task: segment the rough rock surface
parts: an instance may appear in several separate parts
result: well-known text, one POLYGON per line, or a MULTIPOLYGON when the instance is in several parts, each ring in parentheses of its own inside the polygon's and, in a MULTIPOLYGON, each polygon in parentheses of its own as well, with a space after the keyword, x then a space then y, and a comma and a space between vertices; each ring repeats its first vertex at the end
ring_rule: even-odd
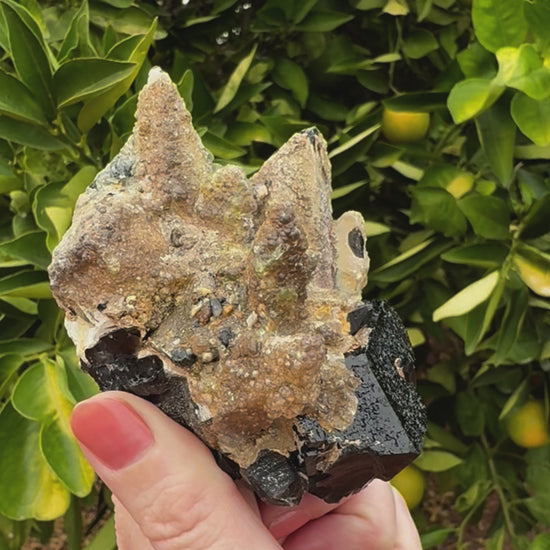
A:
POLYGON ((360 301, 368 270, 363 218, 356 212, 348 212, 333 222, 330 206, 330 168, 323 138, 314 128, 296 134, 249 180, 238 166, 217 166, 204 148, 175 87, 166 74, 155 67, 139 99, 134 132, 120 153, 99 175, 77 202, 71 228, 55 251, 49 271, 54 295, 66 314, 66 325, 84 369, 94 377, 102 390, 118 389, 144 396, 194 432, 214 450, 221 466, 236 477, 243 477, 263 500, 280 504, 296 504, 306 490, 332 502, 358 490, 374 477, 389 479, 419 453, 424 429, 424 411, 410 381, 414 361, 405 331, 395 313, 383 303, 360 301))

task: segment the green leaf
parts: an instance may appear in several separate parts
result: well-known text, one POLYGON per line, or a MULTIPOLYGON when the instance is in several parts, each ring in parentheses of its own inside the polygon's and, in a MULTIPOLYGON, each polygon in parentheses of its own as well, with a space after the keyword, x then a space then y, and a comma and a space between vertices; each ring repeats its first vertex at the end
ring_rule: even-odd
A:
POLYGON ((492 80, 497 72, 497 66, 494 56, 477 42, 469 43, 466 49, 457 54, 457 58, 461 71, 467 79, 479 78, 492 80))
POLYGON ((521 131, 525 135, 538 146, 545 146, 550 144, 550 97, 540 100, 533 99, 524 94, 518 93, 513 97, 511 105, 511 113, 514 120, 521 131))
POLYGON ((408 14, 410 10, 407 4, 406 0, 387 0, 386 4, 384 7, 383 12, 393 16, 403 16, 408 14))
POLYGON ((65 184, 50 184, 39 189, 34 198, 33 205, 33 212, 38 226, 47 233, 46 242, 49 252, 53 250, 70 225, 75 202, 77 198, 87 187, 91 183, 97 172, 96 168, 92 166, 84 166, 65 184))
POLYGON ((42 299, 47 298, 51 298, 47 276, 43 271, 24 271, 18 273, 6 276, 0 279, 0 295, 14 296, 17 297, 42 299))
MULTIPOLYGON (((132 5, 126 9, 116 9, 110 6, 102 6, 97 2, 93 2, 90 7, 90 19, 93 24, 106 29, 106 33, 110 34, 113 30, 120 33, 132 36, 148 34, 148 30, 155 22, 152 15, 147 11, 136 5, 132 5)), ((163 38, 168 34, 161 28, 155 29, 154 37, 157 41, 163 38)))
POLYGON ((307 101, 309 91, 307 78, 302 68, 297 64, 295 62, 288 59, 281 59, 276 64, 272 74, 275 82, 278 85, 285 89, 290 90, 303 109, 307 101))
POLYGON ((479 506, 486 498, 491 488, 491 482, 487 479, 480 479, 472 484, 467 490, 456 498, 455 505, 456 509, 461 513, 464 513, 479 506))
POLYGON ((517 89, 534 99, 542 99, 550 95, 550 69, 543 66, 543 61, 535 48, 532 44, 523 44, 518 48, 507 47, 499 49, 496 54, 499 65, 499 70, 496 78, 498 82, 517 89))
POLYGON ((477 115, 492 105, 504 91, 504 87, 495 83, 493 80, 482 78, 470 78, 457 83, 452 89, 448 98, 447 104, 455 123, 459 124, 477 115))
POLYGON ((440 450, 426 450, 413 462, 417 467, 424 471, 435 472, 440 472, 448 470, 456 466, 462 462, 462 459, 449 452, 440 450))
POLYGON ((114 514, 112 514, 90 542, 85 546, 83 550, 114 550, 117 548, 116 541, 114 514))
POLYGON ((237 66, 231 75, 227 83, 222 90, 214 111, 214 113, 218 112, 229 104, 236 94, 241 84, 244 77, 249 69, 257 49, 257 44, 255 44, 251 50, 237 65, 237 66))
POLYGON ((419 59, 431 52, 438 49, 439 45, 433 34, 425 29, 417 29, 408 34, 403 44, 403 51, 408 58, 415 59, 419 59))
POLYGON ((475 393, 471 391, 461 392, 456 396, 455 409, 455 414, 463 434, 467 436, 478 437, 483 433, 485 425, 485 417, 481 402, 475 393))
POLYGON ((507 206, 503 199, 494 196, 470 195, 459 200, 457 204, 472 226, 476 235, 490 239, 506 239, 509 235, 510 227, 510 214, 507 206))
POLYGON ((68 389, 66 375, 63 366, 49 360, 45 360, 27 369, 17 383, 12 395, 13 406, 23 416, 41 424, 40 443, 43 454, 50 467, 71 492, 80 497, 87 495, 91 490, 94 479, 94 472, 84 457, 77 442, 72 434, 69 421, 70 415, 75 402, 68 389))
POLYGON ((48 151, 57 151, 66 148, 66 144, 51 134, 44 128, 5 116, 0 116, 0 138, 15 143, 29 146, 38 149, 48 151))
POLYGON ((238 146, 247 146, 254 142, 271 143, 271 137, 269 132, 263 125, 250 122, 239 122, 237 121, 232 123, 224 137, 226 140, 238 146))
POLYGON ((53 89, 59 108, 63 108, 83 100, 87 100, 100 94, 104 93, 123 82, 127 77, 135 72, 135 63, 128 63, 104 59, 92 58, 79 58, 68 61, 60 66, 53 77, 53 89))
POLYGON ((0 71, 0 113, 30 123, 42 125, 47 125, 47 121, 41 107, 32 94, 19 80, 1 70, 0 71))
POLYGON ((488 268, 497 268, 503 263, 508 253, 507 249, 504 245, 495 243, 482 243, 478 244, 466 245, 457 247, 443 253, 440 257, 445 261, 452 263, 488 268))
POLYGON ((335 148, 331 150, 329 154, 329 158, 333 158, 338 155, 350 149, 354 146, 373 134, 380 128, 380 124, 378 123, 353 136, 340 136, 346 138, 342 144, 335 148))
POLYGON ((312 11, 302 22, 296 26, 296 30, 307 32, 329 32, 341 26, 354 18, 354 15, 336 11, 312 11))
POLYGON ((411 208, 410 219, 411 223, 422 223, 427 227, 435 230, 447 236, 459 236, 465 233, 467 228, 466 219, 458 207, 455 199, 450 193, 443 189, 427 187, 413 187, 412 192, 413 198, 411 208))
POLYGON ((529 385, 527 380, 525 378, 520 384, 512 394, 506 402, 503 407, 499 416, 499 420, 505 419, 508 414, 516 407, 521 405, 526 402, 529 396, 529 385))
POLYGON ((534 247, 523 244, 516 248, 513 258, 514 265, 519 275, 525 284, 535 293, 545 297, 550 297, 550 254, 546 254, 534 247))
POLYGON ((536 37, 541 45, 541 50, 548 48, 550 37, 548 31, 550 23, 550 4, 545 0, 532 0, 528 2, 525 2, 523 7, 525 16, 531 33, 536 37))
POLYGON ((242 156, 247 152, 244 148, 236 146, 236 145, 229 141, 216 135, 209 131, 207 131, 201 138, 204 146, 217 158, 228 160, 234 159, 242 156))
POLYGON ((103 116, 129 88, 137 76, 145 60, 154 36, 158 21, 154 20, 147 33, 132 43, 133 47, 127 54, 125 61, 134 64, 134 68, 132 72, 115 86, 112 86, 106 91, 100 95, 89 100, 83 107, 78 116, 78 127, 83 133, 87 133, 103 116))
POLYGON ((4 392, 6 388, 10 383, 12 378, 24 361, 23 357, 21 355, 13 354, 0 355, 0 398, 4 398, 4 392))
POLYGON ((491 107, 477 117, 475 122, 479 140, 485 154, 493 171, 502 185, 508 187, 511 181, 514 158, 514 150, 516 138, 516 127, 513 120, 510 115, 510 107, 508 102, 498 101, 491 107))
POLYGON ((0 447, 3 451, 0 455, 0 513, 10 518, 17 520, 32 518, 43 521, 52 520, 64 514, 69 504, 69 493, 56 477, 46 462, 40 450, 40 424, 25 418, 18 414, 8 401, 0 412, 0 447))
POLYGON ((542 236, 550 232, 550 216, 547 215, 550 210, 550 192, 540 197, 534 202, 521 224, 520 231, 521 236, 525 239, 530 239, 542 236))
POLYGON ((349 184, 333 189, 331 193, 331 200, 335 200, 339 198, 343 197, 349 194, 368 183, 368 180, 360 180, 360 181, 349 184))
POLYGON ((522 0, 475 0, 472 9, 472 19, 477 39, 488 51, 495 52, 500 48, 510 46, 519 46, 525 39, 527 32, 527 23, 524 16, 522 0))
POLYGON ((427 532, 421 533, 420 537, 421 541, 422 549, 426 550, 431 548, 438 547, 444 543, 447 539, 455 530, 454 528, 439 528, 427 532))
POLYGON ((20 259, 30 263, 42 269, 46 269, 51 260, 51 256, 46 247, 45 240, 45 234, 41 231, 35 231, 23 235, 12 240, 4 242, 0 244, 0 254, 5 254, 13 258, 20 259))
POLYGON ((33 92, 34 96, 40 103, 48 116, 52 116, 55 111, 55 106, 51 90, 52 70, 49 59, 43 40, 38 39, 33 31, 22 17, 21 13, 22 7, 18 10, 14 9, 11 4, 4 2, 2 8, 8 31, 10 53, 15 68, 20 80, 27 88, 33 92))
POLYGON ((444 318, 460 316, 473 310, 474 308, 488 299, 498 283, 499 275, 499 271, 493 271, 488 275, 466 287, 447 301, 433 312, 433 321, 437 322, 444 318))
POLYGON ((92 54, 93 50, 90 43, 89 32, 89 16, 88 1, 84 0, 81 5, 75 13, 58 52, 58 60, 61 62, 65 61, 80 45, 81 54, 88 55, 92 54))
POLYGON ((440 240, 430 239, 421 243, 390 261, 369 274, 369 282, 393 282, 400 281, 408 277, 427 263, 441 255, 441 253, 451 246, 450 242, 446 240, 440 240))

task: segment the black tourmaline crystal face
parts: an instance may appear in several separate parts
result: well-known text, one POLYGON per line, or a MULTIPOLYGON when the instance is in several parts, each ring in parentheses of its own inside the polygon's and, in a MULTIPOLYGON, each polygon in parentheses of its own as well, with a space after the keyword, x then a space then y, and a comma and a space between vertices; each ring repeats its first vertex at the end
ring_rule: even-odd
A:
POLYGON ((405 331, 397 315, 381 301, 363 302, 361 296, 369 266, 363 219, 357 212, 348 212, 333 221, 330 205, 330 169, 324 140, 315 128, 295 134, 250 180, 237 166, 216 166, 202 145, 174 85, 162 71, 153 68, 149 82, 140 94, 134 132, 117 157, 102 171, 77 203, 72 226, 54 253, 49 271, 54 295, 67 314, 66 326, 76 345, 82 368, 92 375, 102 390, 123 390, 148 398, 174 419, 195 432, 214 452, 222 469, 245 480, 261 499, 278 504, 297 504, 306 490, 332 503, 360 489, 374 477, 389 479, 419 454, 425 426, 424 411, 412 385, 414 370, 412 351, 405 331))

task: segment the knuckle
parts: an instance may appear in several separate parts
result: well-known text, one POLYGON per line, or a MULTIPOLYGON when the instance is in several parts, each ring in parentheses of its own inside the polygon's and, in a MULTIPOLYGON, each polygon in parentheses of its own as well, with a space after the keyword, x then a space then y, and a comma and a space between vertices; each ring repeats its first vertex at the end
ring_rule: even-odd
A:
POLYGON ((192 483, 167 477, 153 487, 142 493, 138 503, 138 522, 144 534, 158 550, 206 549, 211 548, 219 537, 220 523, 216 521, 216 499, 212 493, 202 488, 194 487, 192 483))

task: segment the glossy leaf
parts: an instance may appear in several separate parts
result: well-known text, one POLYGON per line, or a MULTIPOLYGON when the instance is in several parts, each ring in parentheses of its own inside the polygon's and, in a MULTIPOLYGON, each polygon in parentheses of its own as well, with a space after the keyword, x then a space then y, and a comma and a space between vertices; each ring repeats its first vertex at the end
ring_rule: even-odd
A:
POLYGON ((521 131, 538 146, 545 146, 550 144, 550 98, 546 98, 542 100, 536 100, 519 93, 512 99, 511 110, 512 116, 515 122, 521 131))
POLYGON ((89 99, 107 91, 118 85, 135 71, 135 64, 95 58, 77 58, 62 64, 53 76, 53 89, 59 109, 75 103, 89 99))
POLYGON ((0 411, 0 447, 3 451, 0 455, 0 513, 12 519, 21 520, 29 518, 45 521, 57 518, 65 512, 69 504, 69 493, 53 473, 40 451, 40 423, 22 417, 8 401, 0 411))
POLYGON ((472 10, 472 19, 477 39, 488 51, 495 52, 500 48, 510 46, 518 46, 523 42, 527 32, 527 24, 523 12, 523 0, 475 0, 472 10))
POLYGON ((66 377, 63 366, 45 359, 26 370, 19 380, 12 394, 12 403, 16 410, 25 417, 41 424, 40 437, 40 446, 46 460, 53 471, 72 493, 82 497, 90 492, 94 478, 93 471, 84 457, 77 442, 71 432, 69 421, 70 414, 75 403, 74 399, 68 390, 66 377))
POLYGON ((60 62, 65 61, 79 47, 81 55, 88 55, 92 53, 92 48, 89 42, 89 16, 88 1, 84 0, 81 5, 75 13, 57 55, 60 62))
POLYGON ((499 49, 496 54, 499 65, 499 71, 496 79, 503 84, 517 89, 534 99, 542 99, 550 95, 550 68, 543 67, 543 61, 536 49, 532 44, 523 44, 518 48, 507 47, 499 49))
POLYGON ((466 245, 457 247, 443 253, 441 256, 443 260, 452 263, 488 268, 495 268, 501 266, 507 256, 508 250, 504 245, 496 243, 481 243, 479 244, 466 245))
POLYGON ((41 107, 32 94, 18 79, 0 70, 0 113, 30 123, 41 125, 47 125, 47 121, 41 107))
POLYGON ((472 78, 460 82, 455 85, 451 91, 448 98, 448 107, 456 124, 463 122, 479 114, 493 104, 504 91, 504 87, 495 83, 491 80, 482 78, 472 78))
POLYGON ((550 255, 546 254, 531 246, 523 245, 517 248, 513 257, 514 264, 523 282, 535 293, 545 297, 550 297, 550 255))
POLYGON ((419 29, 409 34, 406 38, 403 45, 403 51, 408 58, 415 59, 419 59, 425 56, 429 53, 437 49, 439 45, 436 39, 432 33, 423 29, 419 29))
POLYGON ((463 315, 473 310, 474 308, 488 299, 495 288, 499 278, 499 271, 494 271, 481 279, 470 284, 449 300, 439 307, 433 313, 433 320, 436 322, 448 317, 453 317, 463 315))
POLYGON ((506 187, 510 184, 513 169, 514 155, 514 149, 516 141, 516 127, 513 120, 510 115, 510 109, 509 102, 505 101, 497 101, 494 105, 478 116, 475 121, 478 137, 483 150, 495 175, 500 183, 506 187))
POLYGON ((548 47, 550 39, 548 32, 548 27, 550 23, 550 4, 545 0, 532 0, 524 4, 524 13, 529 26, 530 31, 538 40, 541 44, 543 50, 548 47))
POLYGON ((14 375, 24 362, 24 358, 20 355, 16 354, 7 354, 5 355, 0 355, 0 398, 3 398, 5 389, 11 381, 14 375))
POLYGON ((443 189, 427 187, 416 187, 412 189, 413 199, 411 209, 410 219, 412 223, 421 223, 427 227, 435 230, 446 236, 458 236, 464 234, 467 228, 466 219, 458 207, 455 199, 450 193, 443 189))
POLYGON ((6 276, 0 279, 0 295, 28 298, 50 298, 51 294, 46 274, 41 271, 25 271, 15 274, 6 276))
POLYGON ((19 144, 26 145, 38 149, 46 151, 57 151, 68 147, 65 143, 51 134, 45 129, 41 127, 5 116, 0 116, 0 138, 19 144))
POLYGON ((457 204, 472 226, 477 235, 490 239, 506 239, 509 234, 510 216, 508 208, 505 202, 500 197, 476 195, 470 195, 459 200, 457 204))
POLYGON ((339 27, 354 18, 353 15, 335 11, 312 11, 300 24, 296 25, 296 29, 300 31, 313 32, 329 32, 339 27))
POLYGON ((134 47, 128 52, 125 62, 134 64, 134 68, 129 75, 119 82, 116 86, 112 86, 106 91, 98 96, 91 99, 84 105, 78 116, 78 127, 84 133, 89 131, 130 87, 138 73, 145 60, 146 56, 154 37, 157 24, 156 19, 151 25, 147 33, 134 43, 134 47))
POLYGON ((369 274, 369 280, 372 282, 395 282, 406 278, 430 261, 439 256, 445 250, 451 246, 450 241, 429 239, 410 249, 377 269, 369 274))
POLYGON ((280 86, 291 91, 293 95, 302 107, 305 106, 308 96, 309 91, 307 78, 302 68, 296 63, 289 59, 281 59, 276 64, 273 73, 273 80, 280 86))
POLYGON ((50 184, 39 189, 35 196, 33 204, 33 211, 39 227, 47 232, 46 243, 49 251, 53 250, 70 224, 76 199, 87 187, 96 175, 96 167, 84 166, 65 184, 50 184))
POLYGON ((257 44, 255 44, 251 50, 237 65, 237 66, 231 75, 227 83, 222 90, 214 111, 216 113, 228 105, 235 96, 244 77, 249 69, 256 52, 257 44))
POLYGON ((46 247, 45 240, 45 234, 40 231, 35 231, 23 235, 12 240, 4 242, 0 244, 0 254, 4 253, 10 257, 20 259, 30 263, 41 269, 46 269, 51 260, 51 256, 46 247))
POLYGON ((456 466, 462 462, 462 459, 446 451, 440 450, 426 450, 415 460, 414 464, 422 470, 430 472, 440 472, 448 470, 456 466))
POLYGON ((16 10, 11 4, 3 3, 2 8, 8 31, 10 53, 17 73, 21 81, 28 89, 33 91, 35 98, 40 102, 46 113, 51 116, 54 112, 55 108, 51 87, 52 71, 49 58, 43 42, 36 37, 35 32, 27 24, 20 14, 20 10, 16 10))

